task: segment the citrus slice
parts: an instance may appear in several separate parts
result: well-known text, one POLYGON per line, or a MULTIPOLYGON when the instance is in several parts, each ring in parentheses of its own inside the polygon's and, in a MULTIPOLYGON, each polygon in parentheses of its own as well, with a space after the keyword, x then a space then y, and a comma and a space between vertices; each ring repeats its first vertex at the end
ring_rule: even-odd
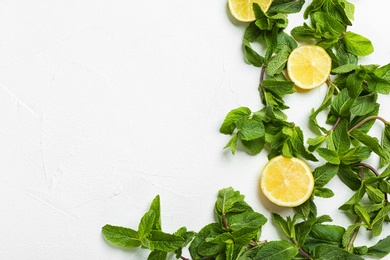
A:
POLYGON ((262 172, 260 182, 260 186, 263 193, 270 201, 280 206, 289 207, 294 207, 300 205, 310 198, 314 188, 314 179, 311 171, 307 164, 303 160, 296 158, 290 158, 282 156, 278 156, 271 159, 265 166, 262 172))
POLYGON ((293 50, 289 56, 287 63, 287 70, 289 78, 295 83, 295 85, 302 89, 312 89, 321 86, 328 78, 330 74, 331 68, 331 59, 327 52, 321 47, 312 45, 298 47, 293 50))
POLYGON ((253 3, 257 3, 263 11, 264 12, 266 12, 270 6, 272 2, 272 0, 229 0, 228 3, 231 14, 238 20, 244 22, 248 22, 253 21, 255 20, 255 16, 253 10, 253 3))

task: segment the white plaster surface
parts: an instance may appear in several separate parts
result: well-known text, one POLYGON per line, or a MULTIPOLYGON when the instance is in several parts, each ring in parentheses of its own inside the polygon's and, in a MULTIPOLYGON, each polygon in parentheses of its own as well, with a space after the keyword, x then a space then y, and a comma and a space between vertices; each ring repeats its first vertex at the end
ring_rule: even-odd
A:
MULTIPOLYGON (((254 209, 269 217, 269 209, 284 214, 290 212, 268 204, 260 195, 258 185, 259 173, 266 161, 266 152, 253 157, 240 151, 233 157, 229 151, 222 149, 230 137, 219 134, 218 129, 227 112, 239 106, 247 106, 254 110, 261 107, 257 90, 259 70, 244 63, 241 41, 245 25, 236 22, 229 16, 226 1, 200 0, 196 1, 74 0, 1 0, 0 8, 0 259, 146 259, 147 252, 140 250, 124 250, 107 243, 101 235, 101 229, 106 223, 135 228, 155 195, 161 194, 163 229, 171 233, 182 225, 196 231, 213 220, 213 207, 218 189, 230 186, 241 191, 254 209)), ((390 62, 388 0, 365 1, 356 0, 356 19, 352 30, 371 39, 375 47, 375 53, 363 59, 362 63, 386 64, 390 62)), ((312 135, 307 126, 307 118, 312 107, 317 107, 327 88, 323 86, 308 93, 297 93, 287 98, 289 120, 297 122, 304 129, 306 138, 312 135)), ((336 192, 336 197, 326 200, 316 200, 321 214, 330 214, 337 224, 348 225, 351 221, 336 209, 351 193, 337 180, 333 180, 330 185, 336 192)), ((269 220, 263 230, 264 239, 278 239, 279 235, 269 220)), ((390 119, 390 96, 381 96, 381 115, 390 119)), ((300 14, 291 16, 291 26, 302 22, 300 14)), ((365 244, 367 238, 363 232, 357 241, 365 244)))

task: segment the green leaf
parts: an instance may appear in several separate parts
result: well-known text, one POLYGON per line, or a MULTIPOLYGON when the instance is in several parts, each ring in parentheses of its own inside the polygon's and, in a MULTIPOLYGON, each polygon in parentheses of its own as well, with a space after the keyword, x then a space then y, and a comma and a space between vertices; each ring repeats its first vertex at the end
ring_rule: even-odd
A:
POLYGON ((262 85, 266 90, 280 97, 281 97, 287 94, 291 94, 296 92, 296 90, 294 87, 294 83, 290 81, 285 81, 273 80, 269 79, 271 80, 263 80, 262 85))
POLYGON ((375 245, 368 248, 368 250, 367 255, 375 257, 382 258, 386 256, 390 253, 390 236, 387 236, 387 237, 381 240, 376 244, 375 245))
POLYGON ((155 214, 155 218, 152 227, 153 230, 161 230, 161 216, 160 201, 160 197, 158 194, 153 200, 150 206, 149 211, 153 211, 155 214))
POLYGON ((338 172, 339 170, 339 166, 333 164, 327 163, 323 165, 316 168, 313 173, 315 184, 316 187, 322 187, 326 185, 338 172))
POLYGON ((379 141, 377 138, 369 136, 369 135, 363 132, 358 129, 354 129, 350 134, 351 136, 360 142, 365 145, 370 149, 377 154, 382 158, 384 158, 381 160, 390 160, 390 156, 389 152, 384 149, 383 148, 379 143, 379 141))
POLYGON ((253 154, 257 154, 261 152, 263 150, 265 143, 265 138, 262 137, 262 138, 255 139, 247 141, 245 140, 241 140, 241 142, 244 148, 246 148, 249 152, 253 154))
POLYGON ((374 51, 374 48, 370 40, 358 34, 349 31, 344 34, 344 39, 347 50, 352 53, 358 56, 366 56, 370 54, 374 51))
POLYGON ((315 150, 326 140, 327 136, 325 135, 320 135, 313 138, 308 138, 307 143, 309 145, 308 150, 312 152, 315 150))
POLYGON ((262 214, 256 212, 252 212, 250 211, 248 212, 244 212, 239 214, 235 214, 227 218, 227 222, 229 227, 232 231, 237 231, 241 229, 246 227, 251 228, 256 228, 258 229, 265 224, 267 220, 262 214))
POLYGON ((355 223, 351 225, 346 229, 346 230, 342 238, 342 244, 344 248, 348 248, 352 235, 353 236, 356 229, 359 229, 362 224, 360 223, 355 223))
POLYGON ((315 244, 332 244, 337 246, 341 246, 342 244, 342 238, 345 232, 344 228, 340 226, 332 225, 316 224, 312 226, 309 236, 306 242, 306 243, 315 244))
POLYGON ((355 191, 358 190, 361 186, 361 181, 360 177, 358 177, 357 173, 353 170, 352 170, 351 166, 341 164, 339 169, 338 176, 343 183, 348 186, 351 190, 355 191))
POLYGON ((317 32, 321 33, 321 37, 328 39, 338 39, 344 33, 345 27, 345 26, 336 19, 335 20, 334 16, 329 14, 325 12, 316 12, 312 14, 312 19, 314 22, 315 27, 317 32))
POLYGON ((163 251, 155 250, 153 252, 152 250, 147 259, 148 260, 162 260, 167 258, 168 253, 163 251))
POLYGON ((359 204, 356 204, 354 207, 354 211, 360 218, 365 224, 369 226, 371 222, 369 212, 364 207, 359 204))
POLYGON ((262 37, 262 31, 256 26, 255 22, 251 22, 247 27, 245 30, 244 35, 244 47, 247 42, 253 42, 262 37))
POLYGON ((279 259, 287 260, 292 259, 298 254, 298 250, 296 246, 287 242, 287 241, 282 240, 280 241, 271 241, 259 247, 255 247, 249 250, 243 255, 243 259, 262 260, 281 260, 279 259), (245 258, 250 255, 252 257, 245 258))
POLYGON ((123 247, 129 248, 133 248, 138 247, 141 245, 141 241, 139 239, 138 232, 129 228, 122 227, 109 225, 105 225, 102 229, 102 232, 105 238, 112 243, 123 247))
POLYGON ((366 185, 366 192, 371 202, 375 204, 376 203, 381 203, 384 199, 384 195, 382 191, 381 190, 374 187, 370 185, 366 185))
POLYGON ((154 211, 150 210, 151 211, 146 212, 141 219, 138 228, 138 234, 140 239, 141 239, 147 236, 151 231, 153 227, 154 222, 156 217, 156 215, 154 211))
POLYGON ((200 244, 197 250, 200 255, 205 256, 215 256, 224 251, 224 250, 226 246, 226 242, 232 239, 233 238, 230 232, 225 232, 211 239, 207 239, 207 240, 200 244))
POLYGON ((166 252, 172 252, 178 249, 183 246, 183 244, 185 241, 182 237, 162 232, 163 231, 156 230, 152 230, 149 235, 147 239, 148 239, 149 247, 152 250, 158 250, 166 252))
POLYGON ((223 134, 232 134, 236 127, 236 124, 240 119, 248 117, 251 115, 251 111, 249 108, 245 107, 240 107, 229 112, 225 118, 223 123, 220 128, 220 132, 223 134))
POLYGON ((329 163, 338 165, 339 163, 340 165, 340 161, 338 153, 334 150, 332 150, 325 148, 318 148, 317 151, 319 155, 329 163))
POLYGON ((357 256, 350 253, 338 247, 330 245, 323 244, 315 247, 315 253, 314 255, 315 259, 322 260, 362 260, 364 259, 359 256, 357 256))
POLYGON ((371 152, 371 151, 368 147, 362 146, 358 146, 348 150, 347 152, 343 153, 340 157, 340 159, 344 164, 349 165, 357 163, 362 161, 366 159, 370 156, 371 152))
POLYGON ((232 152, 232 154, 235 154, 238 141, 238 133, 236 134, 234 134, 227 144, 223 147, 226 148, 230 148, 232 152))
POLYGON ((195 232, 191 231, 187 231, 187 229, 186 227, 182 227, 178 229, 173 235, 181 237, 185 240, 184 241, 180 248, 179 248, 175 250, 176 258, 180 258, 180 257, 182 254, 182 247, 186 246, 187 244, 191 242, 191 241, 195 235, 195 232))
POLYGON ((314 195, 318 197, 325 198, 330 198, 334 196, 334 195, 333 191, 327 188, 319 187, 315 187, 314 190, 314 195))
POLYGON ((331 105, 331 111, 334 115, 342 117, 345 117, 350 115, 350 109, 353 103, 354 103, 354 99, 351 99, 348 93, 348 89, 342 89, 337 95, 334 99, 331 105))
POLYGON ((366 115, 374 111, 380 106, 376 103, 378 96, 376 93, 372 93, 367 95, 358 97, 357 98, 354 102, 351 107, 351 113, 355 115, 361 116, 366 115))
POLYGON ((380 166, 383 167, 388 164, 390 163, 390 124, 387 123, 384 128, 383 134, 382 137, 381 147, 383 148, 384 154, 389 155, 387 156, 381 156, 380 159, 380 166))
POLYGON ((245 52, 245 56, 248 62, 256 67, 261 67, 264 63, 264 57, 263 57, 254 50, 251 46, 249 41, 244 38, 243 43, 245 52))
POLYGON ((234 191, 233 188, 229 187, 229 188, 222 189, 218 192, 218 196, 217 200, 215 204, 215 212, 220 216, 223 214, 230 213, 228 212, 238 213, 246 211, 253 211, 249 205, 244 201, 245 196, 239 193, 241 192, 237 191, 234 191))
POLYGON ((348 210, 352 210, 354 207, 354 205, 358 204, 361 200, 363 197, 365 193, 365 187, 366 186, 362 185, 361 186, 353 195, 348 201, 338 208, 341 210, 348 211, 348 210))
POLYGON ((316 157, 312 154, 307 151, 304 145, 304 140, 303 131, 297 126, 296 126, 292 128, 292 133, 290 141, 293 148, 293 156, 297 157, 300 156, 304 158, 305 159, 313 161, 318 161, 316 157))
POLYGON ((355 64, 346 64, 342 65, 336 68, 332 69, 332 73, 339 74, 343 74, 348 73, 354 71, 359 68, 359 65, 355 64))
POLYGON ((202 254, 201 256, 198 252, 199 245, 203 243, 205 241, 211 238, 213 238, 223 233, 224 231, 220 226, 219 224, 215 223, 211 223, 202 228, 194 238, 189 247, 189 251, 193 259, 202 259, 202 254))
POLYGON ((333 139, 333 144, 336 151, 338 151, 338 154, 342 154, 347 151, 349 150, 351 143, 348 133, 348 120, 344 119, 341 119, 338 124, 337 126, 330 135, 333 139))
POLYGON ((381 209, 373 220, 372 223, 372 235, 375 236, 379 236, 382 232, 382 226, 385 219, 387 218, 390 211, 390 205, 386 205, 381 209))
POLYGON ((317 34, 315 29, 309 26, 308 24, 304 23, 303 26, 299 26, 295 27, 291 30, 291 35, 296 39, 300 39, 317 38, 321 38, 321 36, 317 34))
POLYGON ((239 133, 239 139, 248 141, 260 138, 264 136, 265 132, 264 126, 263 123, 253 119, 247 118, 242 118, 236 122, 236 126, 239 133))
POLYGON ((268 62, 266 71, 269 76, 273 76, 282 72, 284 69, 286 65, 289 55, 291 51, 289 47, 287 46, 286 46, 280 50, 274 57, 273 56, 269 62, 268 62))
POLYGON ((277 45, 276 51, 278 52, 285 48, 286 46, 291 51, 295 49, 298 45, 294 38, 289 35, 283 31, 278 32, 277 45))
POLYGON ((304 0, 291 1, 287 0, 274 0, 272 3, 272 4, 268 11, 269 12, 287 13, 289 14, 293 13, 297 13, 301 11, 302 7, 305 2, 304 0))

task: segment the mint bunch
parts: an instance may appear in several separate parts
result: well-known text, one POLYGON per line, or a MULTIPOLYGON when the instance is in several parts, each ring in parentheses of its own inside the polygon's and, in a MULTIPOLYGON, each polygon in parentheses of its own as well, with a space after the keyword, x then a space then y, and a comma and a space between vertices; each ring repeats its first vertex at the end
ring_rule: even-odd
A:
POLYGON ((291 34, 285 33, 288 23, 288 14, 301 12, 304 0, 275 0, 265 14, 257 4, 253 5, 256 20, 248 24, 243 37, 244 54, 248 63, 259 68, 259 97, 263 107, 256 112, 247 107, 240 107, 229 111, 220 127, 220 133, 231 136, 225 147, 235 153, 239 150, 244 150, 250 154, 258 154, 265 149, 269 159, 279 155, 298 157, 315 162, 322 161, 313 171, 315 183, 313 195, 303 204, 294 208, 294 214, 285 218, 277 214, 272 214, 272 221, 284 234, 279 241, 269 241, 260 233, 267 220, 262 214, 254 211, 244 200, 244 195, 232 188, 219 190, 214 209, 216 221, 205 226, 198 232, 187 231, 184 226, 172 234, 161 231, 160 201, 158 196, 154 199, 148 212, 141 218, 138 230, 110 225, 103 226, 103 234, 110 243, 129 248, 140 247, 152 251, 147 259, 165 259, 170 256, 185 260, 227 259, 232 260, 271 259, 361 259, 365 256, 381 258, 390 254, 390 235, 373 245, 354 245, 360 230, 367 230, 373 237, 383 235, 385 223, 389 222, 390 205, 388 199, 390 192, 390 122, 380 116, 380 106, 377 96, 390 94, 390 65, 359 64, 359 57, 371 54, 374 50, 373 44, 364 36, 349 30, 354 18, 354 5, 346 0, 313 0, 303 12, 304 24, 291 29, 291 34), (303 41, 323 47, 332 59, 332 74, 326 82, 328 89, 320 105, 312 109, 308 122, 312 127, 315 137, 305 140, 303 130, 293 122, 289 122, 284 110, 289 109, 283 99, 285 95, 293 95, 296 91, 293 83, 286 76, 286 66, 289 55, 303 41), (326 185, 336 177, 355 193, 337 206, 354 220, 346 227, 329 224, 333 219, 327 215, 317 216, 316 197, 329 198, 335 193, 326 185), (370 131, 376 122, 383 123, 382 135, 376 138, 370 131), (378 166, 368 165, 367 160, 374 156, 379 158, 378 166), (260 53, 251 47, 254 43, 262 45, 264 52, 260 53), (188 248, 191 259, 183 256, 183 248, 188 248), (324 123, 318 118, 325 118, 324 123))

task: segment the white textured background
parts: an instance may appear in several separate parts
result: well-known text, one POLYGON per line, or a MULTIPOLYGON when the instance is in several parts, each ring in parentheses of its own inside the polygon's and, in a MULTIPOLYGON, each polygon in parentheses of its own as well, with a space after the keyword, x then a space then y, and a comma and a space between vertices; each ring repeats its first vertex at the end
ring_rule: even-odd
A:
MULTIPOLYGON (((74 0, 0 0, 0 259, 146 259, 147 252, 139 250, 122 250, 106 242, 101 235, 101 227, 107 223, 135 228, 155 195, 161 194, 163 230, 171 232, 184 225, 196 231, 213 220, 213 206, 218 189, 231 186, 245 194, 253 208, 269 217, 268 208, 285 214, 289 211, 272 207, 259 195, 258 183, 259 173, 266 160, 266 153, 252 157, 240 151, 233 157, 229 151, 221 149, 230 138, 219 134, 218 129, 227 112, 239 106, 247 106, 254 110, 261 107, 257 90, 259 70, 244 63, 241 42, 245 25, 235 22, 229 15, 225 0, 200 0, 196 1, 74 0)), ((390 5, 388 0, 363 1, 356 0, 356 20, 351 30, 364 35, 372 40, 376 51, 361 63, 387 64, 390 60, 389 35, 386 28, 390 26, 388 12, 390 5)), ((312 134, 307 131, 307 119, 310 109, 319 105, 326 87, 324 86, 309 93, 299 93, 287 98, 289 119, 297 122, 305 131, 306 138, 312 134)), ((348 225, 351 221, 336 209, 351 193, 335 179, 331 184, 337 194, 334 199, 316 200, 321 214, 332 214, 336 224, 348 225)), ((264 228, 263 238, 270 240, 279 237, 270 221, 264 228)), ((390 97, 381 97, 382 106, 381 115, 390 119, 390 97)), ((300 14, 290 16, 292 25, 303 22, 300 14)), ((357 242, 366 243, 364 233, 357 242)))

